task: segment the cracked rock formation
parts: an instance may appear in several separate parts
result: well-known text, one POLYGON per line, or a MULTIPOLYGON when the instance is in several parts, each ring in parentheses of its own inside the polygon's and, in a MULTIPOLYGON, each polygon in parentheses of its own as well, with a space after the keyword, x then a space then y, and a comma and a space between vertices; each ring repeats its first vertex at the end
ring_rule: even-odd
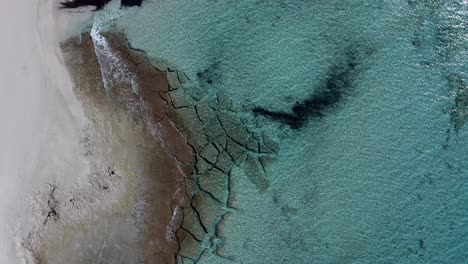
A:
MULTIPOLYGON (((127 182, 134 190, 127 202, 132 206, 143 200, 146 204, 141 223, 135 228, 143 230, 145 235, 139 238, 143 249, 136 249, 135 259, 143 263, 195 263, 212 254, 229 259, 223 252, 223 220, 228 213, 235 213, 235 196, 232 192, 234 169, 242 169, 260 192, 266 191, 270 185, 266 172, 267 168, 275 159, 279 146, 266 135, 258 131, 254 122, 249 117, 250 110, 235 104, 222 93, 209 94, 199 90, 186 88, 184 84, 191 81, 185 74, 158 62, 158 68, 154 67, 142 52, 131 49, 123 36, 116 33, 101 34, 98 42, 86 34, 63 43, 62 47, 70 73, 76 84, 75 90, 94 128, 97 145, 104 146, 97 155, 102 162, 120 162, 125 164, 133 159, 134 163, 117 171, 127 182)), ((44 263, 55 263, 44 258, 44 263)), ((113 255, 111 250, 106 255, 113 255)))

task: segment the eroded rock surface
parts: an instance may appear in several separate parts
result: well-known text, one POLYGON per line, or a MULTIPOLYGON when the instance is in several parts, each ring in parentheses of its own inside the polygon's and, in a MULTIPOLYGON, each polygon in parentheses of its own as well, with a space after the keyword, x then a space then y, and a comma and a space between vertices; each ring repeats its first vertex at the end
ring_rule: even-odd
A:
MULTIPOLYGON (((45 228, 41 244, 30 249, 37 255, 36 263, 59 263, 60 259, 47 250, 59 250, 63 256, 70 254, 73 247, 70 243, 89 243, 84 249, 86 257, 79 261, 72 258, 70 263, 84 263, 91 260, 107 259, 102 263, 111 263, 113 259, 149 264, 156 263, 195 263, 212 254, 230 261, 223 249, 222 223, 227 214, 235 214, 236 208, 232 188, 234 168, 242 168, 260 192, 266 191, 270 185, 266 172, 267 168, 274 160, 279 149, 277 144, 266 135, 257 131, 255 123, 249 121, 249 110, 237 105, 221 93, 209 94, 199 89, 188 89, 183 85, 190 81, 185 74, 167 65, 154 67, 143 53, 130 49, 123 35, 112 33, 102 34, 100 42, 93 41, 87 33, 62 45, 66 63, 76 84, 75 90, 92 124, 92 144, 87 141, 88 145, 97 146, 93 154, 87 153, 98 164, 109 164, 109 175, 118 175, 126 186, 125 195, 118 203, 117 208, 100 213, 99 221, 92 226, 86 224, 81 227, 83 235, 68 235, 74 238, 61 246, 52 243, 69 224, 55 222, 61 213, 55 204, 60 203, 54 196, 49 196, 51 212, 45 225, 56 224, 55 228, 45 228), (134 229, 133 239, 131 232, 119 229, 134 229), (104 232, 110 225, 114 231, 104 232), (131 217, 138 220, 127 224, 131 217), (91 242, 94 233, 97 242, 91 242), (125 247, 118 251, 119 246, 125 247)), ((99 174, 94 174, 93 182, 99 183, 100 188, 109 192, 117 191, 101 183, 99 174)))

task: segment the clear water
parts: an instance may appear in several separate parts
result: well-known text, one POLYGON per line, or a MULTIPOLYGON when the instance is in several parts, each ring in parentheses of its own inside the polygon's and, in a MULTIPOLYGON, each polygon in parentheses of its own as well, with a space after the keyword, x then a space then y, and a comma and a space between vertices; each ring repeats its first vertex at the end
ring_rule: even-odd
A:
POLYGON ((358 50, 360 63, 353 87, 335 107, 326 112, 322 118, 311 118, 302 129, 295 130, 259 116, 260 128, 280 143, 279 159, 269 168, 268 176, 272 186, 265 192, 259 192, 240 169, 235 177, 236 211, 230 213, 224 224, 225 245, 222 258, 213 255, 202 258, 201 263, 468 263, 468 126, 455 127, 453 111, 458 89, 467 89, 463 83, 467 76, 466 55, 468 44, 467 20, 468 4, 463 1, 388 1, 341 0, 323 1, 212 1, 148 0, 139 8, 130 8, 118 21, 119 28, 124 30, 132 47, 145 50, 150 57, 169 62, 192 78, 193 89, 201 88, 212 93, 223 91, 233 100, 249 106, 259 106, 278 111, 290 111, 294 102, 304 100, 326 80, 332 67, 346 63, 345 58, 350 50, 358 50), (207 84, 197 80, 197 73, 208 69, 212 82, 207 84), (455 76, 462 82, 449 82, 455 76))

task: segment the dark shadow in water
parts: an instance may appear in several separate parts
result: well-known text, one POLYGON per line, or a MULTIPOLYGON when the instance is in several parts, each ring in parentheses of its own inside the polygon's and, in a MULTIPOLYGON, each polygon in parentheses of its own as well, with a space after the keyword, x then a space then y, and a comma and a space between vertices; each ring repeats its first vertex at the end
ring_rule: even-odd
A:
POLYGON ((252 110, 255 115, 261 115, 269 118, 274 121, 287 125, 294 130, 302 128, 310 118, 323 116, 325 111, 337 106, 342 99, 346 91, 350 89, 357 74, 356 69, 358 64, 357 59, 356 52, 349 52, 344 63, 331 67, 328 72, 328 76, 323 83, 318 86, 315 90, 316 92, 302 102, 296 102, 292 107, 291 112, 277 111, 273 111, 260 107, 256 107, 252 110))
MULTIPOLYGON (((84 6, 94 6, 97 8, 94 10, 99 10, 103 8, 106 4, 110 2, 112 0, 69 0, 71 1, 67 1, 61 2, 61 8, 65 9, 69 9, 78 8, 84 6)), ((121 6, 127 7, 128 6, 141 6, 141 4, 143 0, 121 0, 121 6)))
POLYGON ((458 134, 459 130, 465 125, 468 119, 468 86, 461 74, 452 74, 447 77, 448 84, 451 89, 456 92, 455 96, 455 100, 453 108, 451 110, 451 121, 456 134, 458 134))

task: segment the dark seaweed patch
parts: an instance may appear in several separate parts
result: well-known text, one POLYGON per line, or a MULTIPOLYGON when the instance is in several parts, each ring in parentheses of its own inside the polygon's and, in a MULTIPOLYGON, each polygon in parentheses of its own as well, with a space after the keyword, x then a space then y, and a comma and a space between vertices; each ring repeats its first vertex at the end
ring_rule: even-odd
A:
POLYGON ((448 84, 450 88, 456 91, 455 100, 454 105, 451 112, 451 121, 453 125, 454 129, 456 133, 464 126, 468 119, 468 85, 460 74, 452 74, 447 77, 448 84))
MULTIPOLYGON (((103 8, 106 4, 110 2, 112 0, 71 0, 67 1, 61 2, 61 8, 65 9, 69 9, 78 8, 84 6, 96 6, 95 10, 99 10, 103 8)), ((143 0, 121 0, 121 6, 127 7, 128 6, 141 6, 141 4, 143 0)))
POLYGON ((211 85, 220 81, 221 77, 220 72, 219 66, 220 68, 219 62, 217 62, 212 64, 207 68, 201 71, 197 72, 197 77, 199 81, 200 81, 202 85, 205 84, 211 85))
POLYGON ((292 107, 291 112, 275 111, 271 111, 261 107, 256 107, 252 110, 255 115, 261 115, 269 118, 274 121, 287 125, 292 129, 299 129, 305 125, 310 118, 321 117, 324 115, 326 110, 336 107, 343 97, 347 90, 351 88, 356 75, 357 59, 356 54, 352 53, 348 55, 345 63, 331 67, 328 72, 328 76, 324 82, 315 90, 318 91, 302 102, 296 102, 292 107))

